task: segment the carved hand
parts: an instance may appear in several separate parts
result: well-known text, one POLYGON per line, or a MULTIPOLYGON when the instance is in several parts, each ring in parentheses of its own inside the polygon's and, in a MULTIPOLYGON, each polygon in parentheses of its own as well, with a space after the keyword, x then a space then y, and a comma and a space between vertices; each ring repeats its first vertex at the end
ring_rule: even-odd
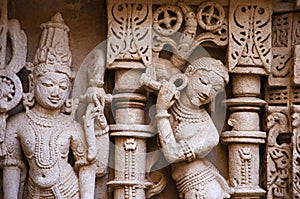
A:
POLYGON ((176 87, 174 84, 164 80, 162 83, 162 85, 158 94, 156 106, 157 112, 164 111, 162 110, 167 110, 172 106, 174 102, 173 98, 177 91, 176 87))

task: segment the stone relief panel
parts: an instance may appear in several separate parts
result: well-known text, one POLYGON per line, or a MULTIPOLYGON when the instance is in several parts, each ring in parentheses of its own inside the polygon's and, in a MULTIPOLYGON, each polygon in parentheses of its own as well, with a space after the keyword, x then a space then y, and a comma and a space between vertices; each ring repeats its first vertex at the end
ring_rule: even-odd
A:
POLYGON ((176 183, 180 198, 229 198, 232 191, 228 186, 224 179, 209 161, 205 158, 212 148, 218 144, 219 136, 217 131, 210 117, 207 113, 203 106, 214 101, 213 99, 217 93, 221 91, 228 81, 228 75, 227 70, 221 62, 212 58, 204 57, 197 60, 187 67, 183 77, 187 79, 185 88, 180 93, 180 97, 172 103, 172 98, 178 91, 173 83, 165 81, 162 84, 158 94, 156 106, 156 118, 159 138, 163 153, 167 161, 172 164, 172 176, 176 183))
POLYGON ((269 74, 272 58, 272 42, 271 31, 270 33, 272 22, 271 17, 272 3, 270 2, 253 1, 249 2, 243 2, 231 0, 230 3, 230 8, 231 10, 229 18, 231 24, 229 31, 229 39, 230 41, 228 51, 228 56, 229 70, 232 72, 238 72, 250 73, 252 66, 256 66, 252 70, 259 74, 269 74))
MULTIPOLYGON (((33 64, 26 63, 26 37, 16 20, 8 20, 4 4, 0 3, 1 12, 0 27, 0 131, 1 152, 5 161, 0 162, 4 167, 4 182, 8 181, 10 174, 10 168, 19 168, 21 172, 19 187, 12 186, 15 191, 10 191, 11 185, 4 186, 5 193, 18 195, 27 194, 30 199, 40 194, 42 199, 48 197, 93 198, 94 178, 108 175, 107 164, 109 157, 114 158, 116 171, 111 171, 108 184, 111 189, 106 188, 107 181, 100 185, 114 193, 108 197, 131 198, 158 198, 168 182, 161 173, 156 180, 148 176, 150 162, 142 155, 147 153, 146 142, 157 133, 162 151, 166 159, 170 158, 173 169, 168 173, 172 176, 180 198, 209 198, 212 186, 221 192, 216 197, 244 198, 246 193, 252 198, 299 198, 298 159, 298 128, 297 121, 300 101, 298 60, 299 26, 298 22, 299 14, 293 10, 295 5, 289 1, 279 1, 280 5, 289 2, 289 10, 272 13, 272 3, 253 0, 246 2, 233 0, 229 2, 207 1, 191 1, 178 2, 114 1, 107 1, 107 51, 98 51, 91 55, 90 61, 82 64, 78 74, 85 72, 81 80, 77 80, 71 97, 79 99, 74 105, 68 97, 63 99, 53 98, 49 102, 64 101, 59 109, 57 119, 48 114, 49 108, 44 112, 37 108, 47 100, 44 95, 39 98, 38 92, 32 93, 35 89, 47 85, 39 78, 44 77, 57 81, 60 76, 66 76, 68 90, 75 74, 64 67, 54 70, 52 75, 47 72, 39 77, 33 77, 41 63, 46 63, 45 70, 52 70, 49 65, 56 63, 70 67, 71 61, 71 53, 67 44, 69 40, 68 31, 58 17, 47 25, 43 25, 43 30, 49 28, 48 33, 44 32, 33 64), (211 149, 209 145, 218 145, 217 139, 207 138, 201 149, 192 136, 198 136, 193 128, 203 128, 208 125, 215 127, 207 110, 213 110, 214 98, 193 88, 200 88, 199 84, 210 85, 223 74, 222 70, 215 71, 217 60, 191 59, 197 48, 204 43, 217 52, 223 52, 228 46, 227 61, 223 60, 224 68, 228 68, 231 75, 229 89, 232 89, 233 98, 226 101, 230 111, 228 121, 230 131, 222 132, 222 141, 228 145, 229 167, 229 185, 212 164, 205 159, 211 149), (61 182, 60 186, 51 186, 46 188, 36 175, 30 173, 36 170, 43 178, 62 170, 56 168, 57 162, 63 162, 68 171, 72 165, 66 164, 69 148, 75 157, 76 175, 63 172, 62 178, 55 178, 61 182), (25 66, 31 71, 30 92, 23 95, 26 111, 8 119, 8 129, 6 123, 8 112, 20 102, 22 95, 22 84, 16 74, 25 66), (156 120, 149 126, 145 121, 146 103, 149 98, 149 91, 156 99, 156 120), (265 134, 259 127, 267 125, 266 150, 265 163, 259 161, 259 144, 264 144, 265 134), (104 109, 107 104, 114 106, 115 124, 110 124, 105 116, 104 109), (258 174, 263 163, 267 165, 265 194, 259 187, 262 181, 258 174), (19 131, 19 140, 12 140, 15 126, 19 120, 25 121, 24 129, 19 131), (107 94, 104 88, 105 81, 114 82, 115 89, 113 95, 107 94), (187 101, 192 104, 197 100, 202 101, 200 114, 194 107, 185 107, 187 101), (267 103, 267 118, 264 124, 260 123, 262 117, 259 109, 267 103), (260 75, 267 75, 267 83, 262 100, 261 82, 260 75), (111 139, 121 151, 113 155, 108 149, 111 139), (10 160, 15 150, 22 151, 26 154, 17 160, 10 160), (104 79, 104 71, 107 66, 115 79, 104 79), (172 53, 168 60, 160 56, 166 49, 172 53), (85 86, 76 91, 82 80, 86 80, 85 86), (69 183, 77 185, 72 189, 62 186, 69 183), (58 34, 51 39, 49 35, 55 25, 54 32, 58 34), (25 128, 34 139, 29 139, 24 134, 25 128), (77 105, 82 107, 82 113, 74 112, 77 105), (194 74, 190 68, 200 65, 194 74), (63 45, 51 45, 59 43, 60 39, 64 41, 63 45), (72 121, 73 115, 81 124, 72 121), (198 84, 194 80, 201 73, 198 84), (43 132, 49 132, 50 137, 44 136, 43 132), (29 185, 24 190, 24 180, 29 185), (180 157, 172 156, 177 151, 180 157), (29 169, 29 176, 23 174, 29 169), (194 91, 199 93, 193 98, 194 91), (69 138, 74 141, 68 143, 69 138), (161 106, 165 106, 162 112, 161 106)), ((223 78, 222 85, 213 88, 215 94, 229 82, 223 78)), ((47 87, 42 92, 47 93, 47 87)))

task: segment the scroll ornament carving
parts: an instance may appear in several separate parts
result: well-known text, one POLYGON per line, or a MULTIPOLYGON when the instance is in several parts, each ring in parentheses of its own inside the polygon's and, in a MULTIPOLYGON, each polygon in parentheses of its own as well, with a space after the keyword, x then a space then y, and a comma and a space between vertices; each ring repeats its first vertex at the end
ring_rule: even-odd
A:
POLYGON ((68 99, 71 87, 71 82, 74 76, 70 68, 71 64, 71 53, 69 49, 68 32, 68 28, 64 23, 61 14, 57 13, 49 22, 42 25, 43 31, 39 48, 37 51, 34 63, 27 66, 32 72, 29 76, 30 88, 28 93, 24 95, 24 103, 26 111, 18 114, 9 119, 7 127, 7 133, 4 142, 7 150, 7 154, 4 158, 4 170, 3 175, 4 183, 4 198, 92 198, 94 194, 95 167, 93 161, 89 161, 87 157, 87 149, 84 137, 85 135, 83 129, 79 124, 75 122, 71 116, 62 112, 64 104, 70 105, 68 99), (25 154, 29 167, 29 175, 26 181, 26 190, 24 196, 23 193, 25 179, 19 177, 27 174, 24 170, 24 158, 21 154, 25 154), (70 148, 75 158, 75 171, 68 162, 68 156, 70 148))
POLYGON ((291 177, 290 172, 291 174, 291 167, 290 160, 292 156, 291 153, 291 147, 290 143, 284 143, 278 144, 278 136, 283 133, 288 133, 288 120, 287 116, 283 113, 279 112, 271 112, 267 118, 267 127, 269 131, 267 141, 267 187, 268 191, 267 194, 267 198, 287 198, 290 194, 291 188, 290 190, 291 177))
POLYGON ((263 3, 260 1, 256 1, 250 5, 247 3, 242 3, 239 1, 231 1, 230 5, 232 11, 230 14, 229 20, 231 25, 230 26, 229 38, 230 40, 228 57, 229 59, 229 70, 233 72, 245 72, 249 70, 242 66, 251 66, 256 67, 255 73, 260 74, 268 74, 270 71, 272 57, 271 46, 271 10, 268 6, 273 5, 269 3, 263 3), (238 65, 239 67, 235 67, 238 65))
POLYGON ((151 41, 151 28, 150 30, 152 16, 151 13, 151 4, 142 3, 138 4, 125 3, 123 2, 115 1, 109 3, 109 8, 111 16, 109 17, 110 21, 108 23, 108 38, 107 61, 110 65, 115 59, 124 59, 139 60, 141 59, 146 66, 150 65, 152 60, 151 41))
POLYGON ((219 174, 217 170, 205 157, 219 141, 219 135, 211 119, 203 105, 211 103, 218 92, 220 92, 228 81, 228 75, 227 70, 221 62, 212 58, 203 57, 190 64, 181 78, 186 79, 186 83, 180 91, 172 82, 162 81, 159 91, 156 107, 157 111, 156 117, 158 132, 163 153, 165 157, 172 165, 172 176, 176 183, 180 198, 229 198, 231 191, 223 177, 219 174), (177 92, 180 92, 180 96, 176 98, 177 92))

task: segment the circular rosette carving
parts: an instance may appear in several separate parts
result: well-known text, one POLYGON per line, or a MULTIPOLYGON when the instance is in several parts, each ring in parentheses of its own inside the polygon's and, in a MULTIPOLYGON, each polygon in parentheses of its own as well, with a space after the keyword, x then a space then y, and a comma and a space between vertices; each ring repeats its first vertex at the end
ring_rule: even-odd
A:
POLYGON ((223 7, 219 4, 215 2, 204 2, 204 3, 200 5, 197 14, 197 19, 200 26, 202 28, 209 31, 212 30, 214 30, 218 28, 222 25, 225 18, 225 13, 223 7))
POLYGON ((154 12, 153 17, 153 28, 160 34, 165 36, 169 36, 172 35, 178 31, 182 25, 183 17, 182 13, 179 7, 170 5, 165 5, 160 7, 154 12))
POLYGON ((20 101, 21 100, 23 91, 21 82, 17 75, 9 71, 5 70, 0 70, 0 112, 6 112, 10 110, 16 106, 20 101))

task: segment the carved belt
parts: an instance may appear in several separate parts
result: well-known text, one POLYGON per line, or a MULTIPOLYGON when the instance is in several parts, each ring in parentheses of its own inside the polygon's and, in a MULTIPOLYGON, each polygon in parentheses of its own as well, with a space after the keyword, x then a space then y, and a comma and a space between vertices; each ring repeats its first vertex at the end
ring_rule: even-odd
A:
POLYGON ((27 199, 37 199, 41 198, 46 199, 62 199, 66 198, 75 199, 79 199, 78 189, 78 181, 76 175, 71 171, 64 177, 63 181, 62 181, 58 183, 53 186, 46 188, 40 188, 39 186, 35 185, 31 178, 28 179, 27 188, 27 199))
POLYGON ((176 182, 176 184, 180 197, 183 198, 184 194, 192 190, 197 190, 199 191, 203 189, 205 184, 214 180, 216 177, 212 171, 212 165, 210 165, 210 166, 201 171, 191 174, 180 179, 176 182))

